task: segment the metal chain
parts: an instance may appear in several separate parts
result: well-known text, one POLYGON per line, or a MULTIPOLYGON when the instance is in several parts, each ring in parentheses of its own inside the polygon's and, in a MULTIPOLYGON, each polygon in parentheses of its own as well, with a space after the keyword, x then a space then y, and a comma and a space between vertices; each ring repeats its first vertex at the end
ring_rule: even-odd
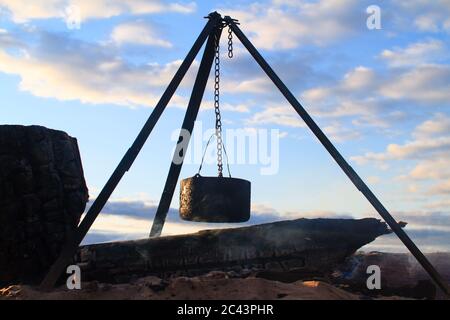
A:
MULTIPOLYGON (((215 130, 217 146, 217 156, 218 176, 221 177, 223 176, 223 159, 222 152, 224 148, 222 138, 222 127, 220 109, 220 47, 219 40, 216 34, 215 41, 215 61, 214 59, 215 67, 215 73, 214 96, 214 106, 216 119, 215 126, 215 130)), ((231 58, 233 57, 233 46, 232 31, 230 27, 228 29, 228 57, 231 58)))
POLYGON ((229 58, 233 58, 233 41, 232 30, 230 26, 228 26, 228 56, 229 58))
POLYGON ((214 105, 216 120, 215 125, 215 129, 217 140, 216 138, 217 146, 217 156, 218 176, 221 177, 223 176, 222 150, 223 146, 222 139, 221 116, 219 107, 220 105, 219 99, 220 89, 220 51, 219 40, 217 35, 215 39, 216 44, 215 55, 215 74, 214 97, 214 105))

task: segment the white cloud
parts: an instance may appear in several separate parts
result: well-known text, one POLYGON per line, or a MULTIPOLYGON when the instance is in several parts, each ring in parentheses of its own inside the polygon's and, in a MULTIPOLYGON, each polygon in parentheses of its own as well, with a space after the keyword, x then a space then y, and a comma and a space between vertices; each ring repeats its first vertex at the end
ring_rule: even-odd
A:
POLYGON ((250 112, 250 107, 246 104, 241 103, 239 104, 238 104, 225 103, 221 104, 221 109, 224 110, 235 112, 243 113, 247 113, 250 112))
POLYGON ((449 207, 450 209, 450 198, 448 198, 446 199, 440 200, 429 203, 424 206, 427 209, 432 209, 436 210, 437 209, 441 209, 448 210, 449 207))
POLYGON ((361 66, 358 66, 346 74, 345 74, 341 84, 337 89, 346 92, 353 92, 362 90, 366 92, 365 90, 369 89, 369 90, 373 88, 375 83, 379 80, 373 70, 369 68, 361 66))
MULTIPOLYGON (((322 46, 368 31, 366 27, 366 8, 374 3, 368 0, 323 0, 311 1, 273 0, 266 3, 252 2, 248 5, 234 5, 219 11, 238 19, 242 24, 243 31, 247 33, 258 48, 278 50, 283 49, 291 49, 303 45, 313 44, 322 46)), ((395 33, 399 31, 411 30, 412 26, 421 31, 430 32, 450 32, 450 8, 448 0, 425 1, 421 0, 397 0, 381 4, 382 23, 388 26, 391 33, 395 33)))
MULTIPOLYGON (((426 64, 401 71, 397 70, 392 70, 386 75, 377 74, 374 70, 362 66, 357 67, 345 74, 343 78, 333 85, 326 87, 317 87, 304 91, 301 95, 318 115, 340 116, 353 115, 373 116, 383 109, 383 104, 398 101, 413 101, 428 106, 438 104, 448 104, 450 100, 450 65, 426 64)), ((391 109, 385 112, 399 111, 391 109)), ((399 113, 392 113, 393 117, 399 113)))
POLYGON ((367 178, 367 182, 372 185, 374 185, 380 183, 381 180, 380 177, 376 176, 368 176, 367 178))
POLYGON ((134 44, 154 46, 158 46, 167 48, 171 48, 173 46, 171 42, 159 38, 157 32, 155 32, 154 27, 148 23, 142 22, 128 22, 130 23, 125 23, 115 26, 111 34, 111 39, 119 45, 128 44, 134 44))
POLYGON ((383 130, 389 134, 393 133, 388 128, 402 120, 406 120, 406 112, 403 107, 415 102, 419 106, 430 108, 434 106, 448 106, 450 102, 450 65, 436 63, 447 50, 442 42, 437 40, 427 40, 429 41, 413 43, 404 48, 397 48, 393 50, 384 50, 381 55, 390 67, 401 66, 405 68, 388 68, 386 72, 362 66, 355 67, 349 71, 341 78, 326 86, 320 86, 311 88, 302 92, 300 96, 311 113, 317 116, 334 118, 339 117, 353 117, 352 124, 359 126, 372 126, 383 130))
POLYGON ((241 9, 227 9, 219 10, 241 21, 244 32, 248 33, 256 47, 264 49, 291 49, 303 44, 311 44, 324 45, 354 33, 359 20, 363 21, 364 16, 360 17, 358 9, 365 9, 364 4, 356 0, 320 0, 312 2, 308 1, 287 2, 273 1, 269 4, 255 3, 241 9))
MULTIPOLYGON (((328 87, 317 87, 306 90, 302 93, 302 97, 306 99, 309 103, 320 103, 334 97, 348 97, 348 95, 358 95, 362 93, 363 96, 372 91, 376 90, 376 88, 380 79, 376 75, 375 71, 370 68, 362 66, 358 66, 347 72, 339 81, 333 85, 328 87)), ((353 114, 345 112, 344 114, 353 114)))
POLYGON ((326 87, 315 87, 303 92, 302 96, 320 112, 324 113, 328 112, 332 116, 354 114, 367 114, 369 110, 376 111, 380 108, 372 108, 377 104, 382 104, 388 100, 395 101, 412 101, 427 105, 450 103, 450 66, 446 64, 436 64, 447 56, 448 50, 441 40, 430 39, 426 41, 413 43, 404 48, 398 47, 392 50, 383 50, 380 56, 391 67, 409 67, 401 69, 389 69, 386 74, 367 67, 359 66, 352 69, 333 85, 326 87), (369 103, 371 107, 362 107, 361 104, 369 103))
POLYGON ((426 156, 439 154, 450 149, 450 136, 448 137, 442 137, 430 139, 423 139, 411 141, 404 144, 389 144, 384 152, 379 153, 369 152, 362 156, 357 156, 351 158, 359 164, 365 164, 372 161, 402 160, 405 159, 419 159, 426 156))
POLYGON ((414 136, 418 138, 425 137, 431 137, 436 135, 449 134, 450 132, 450 117, 443 113, 437 113, 432 118, 425 121, 416 127, 413 133, 414 136))
POLYGON ((306 127, 303 121, 298 115, 293 108, 289 105, 268 105, 264 110, 260 112, 256 112, 251 118, 247 119, 247 124, 251 125, 274 124, 291 127, 306 127))
MULTIPOLYGON (((369 152, 362 156, 351 157, 355 161, 359 164, 365 164, 374 161, 402 160, 405 159, 426 159, 430 157, 436 158, 437 157, 448 153, 450 149, 450 131, 447 131, 446 125, 448 125, 449 118, 441 114, 437 114, 431 119, 425 121, 417 126, 412 135, 416 139, 403 143, 405 144, 389 144, 384 152, 379 153, 369 152)), ((419 167, 416 172, 416 178, 418 178, 418 172, 422 172, 424 169, 419 167)))
POLYGON ((428 189, 427 193, 430 195, 450 195, 450 147, 447 150, 436 156, 430 156, 420 160, 410 172, 403 178, 412 181, 419 181, 424 183, 431 182, 431 186, 426 186, 428 189))
POLYGON ((429 15, 421 15, 417 17, 414 21, 414 25, 421 31, 423 31, 438 32, 439 30, 438 22, 436 18, 436 15, 432 14, 427 14, 429 15))
MULTIPOLYGON (((132 107, 141 106, 153 107, 159 99, 164 89, 172 78, 182 61, 176 60, 165 64, 155 63, 133 63, 121 57, 119 48, 115 44, 125 41, 132 42, 150 43, 147 37, 141 36, 147 32, 155 32, 149 29, 149 25, 140 22, 117 26, 110 38, 117 40, 100 43, 92 43, 74 39, 66 34, 56 34, 34 31, 13 36, 8 32, 0 34, 0 46, 6 49, 10 46, 23 49, 19 54, 17 50, 9 51, 0 49, 0 72, 18 75, 20 79, 20 89, 28 92, 38 97, 53 98, 61 100, 78 100, 84 103, 99 104, 112 104, 132 107), (27 40, 28 45, 20 44, 20 38, 33 38, 33 42, 27 40)), ((267 92, 266 86, 274 86, 265 78, 260 78, 236 83, 225 81, 221 88, 223 92, 267 92)), ((249 102, 244 101, 236 103, 223 103, 221 108, 232 112, 247 113, 251 110, 249 102)), ((192 86, 199 63, 195 61, 180 86, 192 86)), ((187 97, 175 94, 170 105, 185 108, 187 104, 187 97)), ((202 109, 211 108, 213 104, 203 100, 202 109)))
POLYGON ((358 66, 346 73, 341 79, 326 87, 315 87, 302 92, 300 96, 311 113, 316 116, 330 118, 337 118, 350 117, 354 120, 350 121, 356 127, 369 126, 379 128, 387 128, 389 123, 399 119, 403 115, 397 110, 387 106, 387 101, 381 96, 377 95, 377 91, 380 84, 384 79, 376 74, 373 69, 361 66, 358 66))
POLYGON ((425 183, 424 187, 428 189, 428 194, 433 195, 446 194, 450 193, 450 117, 440 113, 438 113, 431 118, 419 124, 411 134, 413 140, 408 141, 403 144, 389 144, 383 153, 368 152, 361 156, 355 156, 350 159, 361 165, 372 163, 383 166, 386 166, 390 161, 411 160, 415 162, 414 167, 405 175, 400 177, 409 183, 409 192, 417 192, 420 187, 417 182, 425 183), (430 187, 428 183, 432 183, 430 187))
POLYGON ((340 123, 335 121, 330 125, 323 127, 323 131, 327 134, 332 141, 340 143, 345 141, 362 139, 361 138, 362 136, 360 132, 354 129, 353 130, 345 127, 340 123))
MULTIPOLYGON (((220 109, 223 110, 233 112, 242 113, 246 113, 250 112, 250 105, 247 103, 235 103, 221 102, 220 105, 220 109)), ((201 103, 200 110, 200 111, 204 111, 214 109, 214 101, 210 100, 207 100, 203 99, 201 103)), ((224 121, 225 119, 221 120, 224 121)))
POLYGON ((448 180, 440 182, 430 188, 429 193, 434 195, 439 194, 449 195, 450 193, 450 179, 448 179, 448 180))
MULTIPOLYGON (((18 75, 20 79, 20 89, 29 92, 38 97, 55 98, 61 100, 78 100, 84 103, 101 104, 112 104, 128 106, 146 106, 153 107, 159 99, 165 87, 175 73, 181 62, 177 60, 166 64, 148 64, 134 65, 117 56, 113 48, 109 46, 94 44, 42 32, 35 47, 27 47, 22 50, 22 54, 16 54, 0 50, 0 72, 18 75)), ((175 95, 170 104, 184 108, 187 104, 186 98, 175 95)), ((186 81, 192 78, 196 66, 187 74, 186 81)))
POLYGON ((420 162, 410 171, 409 176, 410 178, 418 180, 422 180, 431 179, 436 180, 444 178, 450 178, 450 159, 446 157, 442 157, 440 158, 436 158, 426 159, 420 162))
POLYGON ((262 77, 258 77, 247 80, 243 80, 237 81, 229 80, 225 81, 221 84, 221 88, 224 92, 243 93, 259 93, 257 94, 265 93, 276 90, 276 89, 267 76, 262 77))
POLYGON ((63 17, 64 8, 68 5, 66 1, 62 0, 55 0, 33 1, 28 1, 24 2, 22 1, 6 0, 0 0, 0 7, 7 10, 11 13, 13 21, 16 22, 24 22, 30 19, 45 19, 55 17, 63 17))
POLYGON ((402 0, 399 4, 400 8, 407 9, 403 12, 407 15, 410 14, 413 18, 413 24, 419 31, 428 32, 439 32, 443 31, 448 32, 450 31, 450 21, 449 17, 450 13, 450 3, 446 0, 425 1, 421 0, 402 0))
POLYGON ((72 5, 77 7, 80 13, 80 17, 82 21, 95 18, 108 18, 124 14, 149 14, 169 11, 183 13, 190 13, 196 10, 196 6, 195 2, 185 4, 165 2, 157 0, 147 1, 149 0, 128 0, 126 1, 116 0, 52 0, 28 1, 0 0, 0 6, 10 12, 13 22, 20 23, 35 19, 64 18, 66 8, 72 5))
POLYGON ((419 42, 411 44, 405 48, 396 48, 392 50, 385 49, 380 56, 383 59, 392 67, 397 67, 414 66, 438 61, 447 55, 448 51, 443 41, 434 39, 430 39, 423 42, 419 42))
POLYGON ((392 79, 383 84, 380 89, 380 93, 386 97, 394 99, 399 99, 412 100, 417 102, 429 104, 444 103, 448 103, 450 100, 450 65, 423 65, 406 72, 397 75, 393 75, 392 79))

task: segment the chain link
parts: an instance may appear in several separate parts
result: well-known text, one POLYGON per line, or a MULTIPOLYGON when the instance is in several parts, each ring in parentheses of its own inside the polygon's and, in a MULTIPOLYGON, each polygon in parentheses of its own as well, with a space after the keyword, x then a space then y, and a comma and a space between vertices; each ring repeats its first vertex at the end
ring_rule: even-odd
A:
POLYGON ((216 44, 215 55, 215 73, 214 96, 214 104, 215 114, 216 118, 215 127, 217 146, 217 156, 218 176, 221 177, 223 176, 222 149, 223 149, 222 134, 222 127, 220 109, 220 103, 219 99, 220 93, 220 51, 219 40, 217 35, 215 39, 216 44))
POLYGON ((228 26, 228 56, 229 58, 233 58, 233 39, 232 30, 230 26, 228 26))

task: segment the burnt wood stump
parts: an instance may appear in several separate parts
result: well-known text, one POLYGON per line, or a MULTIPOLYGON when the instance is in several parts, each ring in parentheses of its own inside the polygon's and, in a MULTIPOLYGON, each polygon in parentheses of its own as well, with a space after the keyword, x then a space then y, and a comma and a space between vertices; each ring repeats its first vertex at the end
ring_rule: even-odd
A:
POLYGON ((88 201, 88 191, 85 181, 77 141, 64 132, 38 126, 0 125, 0 284, 24 282, 37 282, 57 257, 63 244, 76 227, 88 201))

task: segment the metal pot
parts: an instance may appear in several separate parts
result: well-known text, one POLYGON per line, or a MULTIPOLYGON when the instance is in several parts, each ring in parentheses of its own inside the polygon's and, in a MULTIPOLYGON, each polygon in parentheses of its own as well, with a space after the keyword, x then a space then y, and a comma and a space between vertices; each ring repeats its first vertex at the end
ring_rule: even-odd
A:
POLYGON ((234 222, 245 222, 249 220, 250 216, 250 197, 251 183, 243 179, 224 177, 203 177, 198 174, 192 177, 181 180, 180 199, 180 207, 179 212, 182 219, 190 221, 203 222, 231 223, 234 222))

